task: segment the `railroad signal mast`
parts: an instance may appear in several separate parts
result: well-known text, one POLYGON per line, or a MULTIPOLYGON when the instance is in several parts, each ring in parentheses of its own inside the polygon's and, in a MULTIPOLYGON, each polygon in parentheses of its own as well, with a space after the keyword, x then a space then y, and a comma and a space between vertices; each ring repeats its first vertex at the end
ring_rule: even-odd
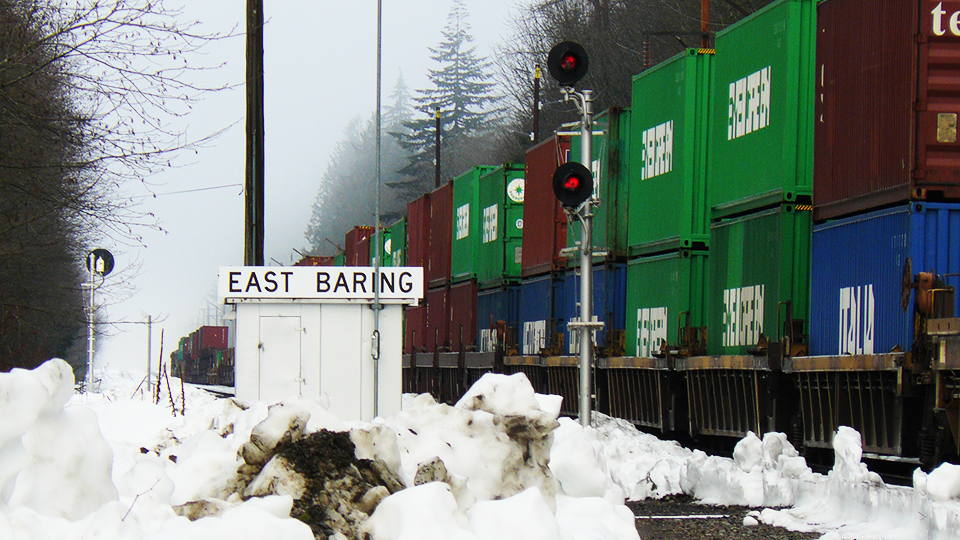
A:
POLYGON ((592 128, 593 102, 591 90, 576 91, 573 86, 586 75, 589 63, 585 49, 577 43, 567 41, 558 44, 552 48, 548 56, 548 71, 560 85, 565 101, 574 101, 581 113, 581 163, 570 162, 558 167, 553 176, 553 186, 554 192, 568 216, 576 216, 581 223, 580 262, 581 275, 580 286, 580 321, 568 323, 568 328, 577 328, 580 332, 580 391, 579 418, 583 426, 590 426, 592 390, 591 373, 593 361, 593 331, 603 327, 603 322, 592 322, 592 259, 593 253, 592 238, 593 176, 586 164, 592 164, 592 128))

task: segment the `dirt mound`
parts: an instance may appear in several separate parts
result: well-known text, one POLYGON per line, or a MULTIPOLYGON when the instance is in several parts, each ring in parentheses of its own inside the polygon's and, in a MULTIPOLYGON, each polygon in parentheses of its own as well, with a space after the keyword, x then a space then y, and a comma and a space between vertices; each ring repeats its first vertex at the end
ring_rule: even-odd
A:
POLYGON ((404 488, 402 484, 382 460, 356 459, 355 446, 347 432, 332 432, 323 430, 308 435, 288 445, 273 458, 274 464, 270 467, 265 467, 264 471, 282 469, 292 472, 302 484, 301 494, 295 500, 291 516, 309 525, 318 539, 332 538, 338 532, 348 538, 357 538, 361 523, 366 520, 383 498, 404 488))

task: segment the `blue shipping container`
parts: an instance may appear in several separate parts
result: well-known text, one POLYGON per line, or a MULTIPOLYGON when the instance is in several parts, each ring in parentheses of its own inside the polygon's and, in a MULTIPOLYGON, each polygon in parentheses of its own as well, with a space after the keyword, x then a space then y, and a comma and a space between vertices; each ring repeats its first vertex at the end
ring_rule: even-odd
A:
MULTIPOLYGON (((592 277, 593 299, 593 320, 605 322, 605 327, 594 334, 596 343, 603 345, 607 334, 610 330, 621 331, 625 330, 626 264, 620 263, 594 265, 592 277)), ((579 321, 580 281, 579 269, 572 269, 567 271, 562 317, 568 321, 579 321)), ((565 331, 566 353, 573 355, 579 354, 579 330, 571 331, 565 331)))
POLYGON ((566 320, 559 317, 563 312, 565 280, 556 278, 548 274, 522 280, 520 288, 520 295, 518 333, 518 347, 520 355, 538 355, 543 350, 553 347, 553 334, 565 332, 566 320))
MULTIPOLYGON (((919 272, 934 272, 939 275, 960 273, 960 204, 914 202, 909 204, 813 226, 812 243, 810 355, 879 354, 889 352, 896 346, 905 351, 911 350, 914 336, 913 321, 915 291, 910 293, 910 300, 904 311, 901 304, 902 286, 906 262, 910 261, 909 279, 919 272)), ((943 279, 949 285, 960 288, 960 276, 948 276, 943 279)), ((956 304, 954 313, 960 313, 956 304)))
POLYGON ((518 335, 519 308, 520 302, 520 286, 505 286, 478 292, 477 303, 477 331, 479 352, 494 352, 496 345, 502 342, 504 336, 500 335, 496 330, 500 328, 499 321, 503 321, 506 326, 505 330, 514 336, 518 335))

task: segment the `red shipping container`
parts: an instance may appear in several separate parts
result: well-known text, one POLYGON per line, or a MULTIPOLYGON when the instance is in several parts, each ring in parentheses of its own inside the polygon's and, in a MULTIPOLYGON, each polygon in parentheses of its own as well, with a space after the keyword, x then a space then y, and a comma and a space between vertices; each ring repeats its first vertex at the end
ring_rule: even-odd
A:
POLYGON ((311 256, 307 255, 302 257, 298 262, 294 263, 294 266, 334 266, 334 256, 311 256))
POLYGON ((817 24, 814 184, 815 222, 850 215, 907 200, 947 200, 960 198, 960 145, 957 141, 957 116, 960 111, 960 34, 953 23, 960 12, 960 0, 828 0, 818 5, 817 24))
POLYGON ((227 348, 228 334, 228 327, 222 326, 202 326, 190 336, 194 338, 194 351, 198 351, 211 348, 218 349, 223 349, 227 348))
POLYGON ((374 228, 369 226, 356 226, 345 234, 345 266, 369 266, 369 237, 374 234, 374 228))
POLYGON ((449 350, 450 342, 449 327, 450 323, 449 296, 450 288, 445 285, 440 287, 429 289, 426 294, 426 327, 425 346, 427 352, 449 350))
POLYGON ((424 290, 427 289, 426 269, 429 265, 430 212, 430 194, 426 194, 408 204, 407 223, 407 266, 420 267, 424 268, 424 290))
POLYGON ((477 339, 477 323, 476 319, 478 291, 477 281, 475 279, 459 283, 450 287, 449 301, 450 305, 450 331, 451 351, 475 351, 477 339))
POLYGON ((430 234, 427 251, 428 265, 425 269, 425 279, 430 287, 437 287, 449 283, 451 274, 451 259, 453 200, 453 183, 449 182, 430 194, 430 234))
POLYGON ((523 208, 523 220, 524 226, 521 265, 522 277, 534 276, 565 268, 565 259, 558 254, 566 246, 567 234, 567 219, 561 205, 553 193, 552 178, 557 167, 567 162, 570 150, 570 135, 555 135, 527 151, 525 159, 526 167, 524 183, 524 200, 537 202, 534 204, 525 204, 523 208))
POLYGON ((405 320, 404 341, 403 350, 404 354, 410 354, 416 352, 421 352, 426 350, 427 325, 426 318, 426 304, 422 303, 419 306, 405 307, 405 320))

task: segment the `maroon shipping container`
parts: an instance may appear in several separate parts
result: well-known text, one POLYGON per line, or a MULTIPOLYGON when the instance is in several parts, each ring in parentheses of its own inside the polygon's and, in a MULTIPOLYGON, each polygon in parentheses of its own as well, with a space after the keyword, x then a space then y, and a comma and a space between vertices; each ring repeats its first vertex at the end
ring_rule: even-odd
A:
POLYGON ((224 326, 202 326, 191 334, 192 346, 192 350, 195 354, 204 349, 214 348, 215 349, 226 349, 228 340, 228 327, 224 326))
POLYGON ((427 323, 426 318, 427 312, 425 302, 418 305, 405 308, 405 320, 404 341, 403 350, 404 354, 408 354, 425 351, 426 347, 427 323))
POLYGON ((313 256, 305 255, 298 262, 294 263, 294 266, 334 266, 334 256, 313 256))
POLYGON ((522 277, 534 276, 565 268, 565 259, 560 256, 560 250, 566 247, 567 233, 567 220, 561 205, 553 193, 552 178, 557 167, 567 162, 570 150, 570 136, 557 134, 528 150, 525 159, 526 167, 524 183, 524 199, 535 204, 525 204, 523 208, 523 218, 524 226, 521 265, 522 277))
POLYGON ((427 251, 428 265, 425 269, 425 279, 430 287, 437 287, 449 283, 451 274, 452 215, 453 207, 453 183, 449 182, 430 194, 430 235, 427 251))
POLYGON ((369 266, 370 248, 369 237, 374 234, 374 228, 369 226, 356 226, 345 234, 345 266, 369 266))
POLYGON ((426 335, 424 341, 427 353, 439 350, 449 350, 450 341, 449 336, 450 313, 449 306, 449 286, 445 285, 440 287, 429 289, 426 294, 426 335))
POLYGON ((427 289, 426 269, 429 265, 430 212, 430 194, 428 193, 409 203, 407 213, 407 247, 406 262, 407 266, 424 267, 424 283, 423 290, 427 289))
POLYGON ((477 280, 473 279, 450 286, 449 302, 450 306, 450 329, 451 351, 476 351, 477 315, 477 307, 478 289, 477 280))
POLYGON ((960 0, 828 0, 818 5, 817 24, 814 185, 815 221, 821 221, 908 200, 947 200, 960 198, 960 145, 957 141, 957 115, 960 111, 960 31, 954 22, 960 9, 960 0))

